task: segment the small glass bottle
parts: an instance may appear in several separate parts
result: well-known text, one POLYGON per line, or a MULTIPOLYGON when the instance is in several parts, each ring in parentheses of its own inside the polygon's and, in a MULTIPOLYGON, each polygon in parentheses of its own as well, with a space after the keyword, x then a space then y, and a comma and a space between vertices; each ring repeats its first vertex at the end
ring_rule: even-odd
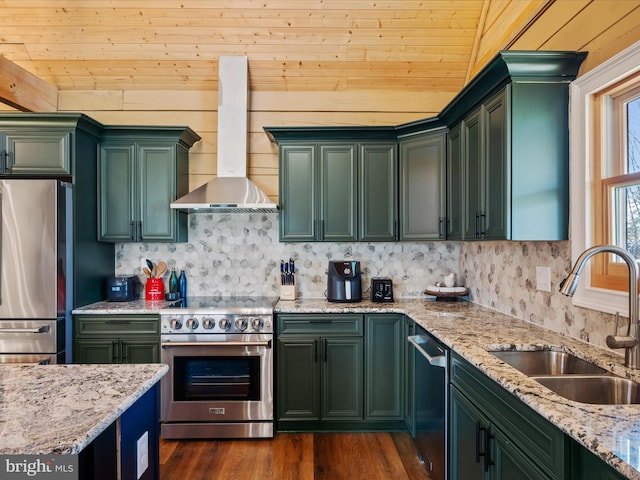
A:
POLYGON ((177 293, 179 289, 179 286, 178 277, 176 273, 175 268, 172 268, 171 274, 169 280, 169 292, 172 293, 177 293))
POLYGON ((179 282, 179 286, 180 298, 185 299, 186 299, 187 289, 187 279, 184 270, 181 270, 178 282, 179 282))

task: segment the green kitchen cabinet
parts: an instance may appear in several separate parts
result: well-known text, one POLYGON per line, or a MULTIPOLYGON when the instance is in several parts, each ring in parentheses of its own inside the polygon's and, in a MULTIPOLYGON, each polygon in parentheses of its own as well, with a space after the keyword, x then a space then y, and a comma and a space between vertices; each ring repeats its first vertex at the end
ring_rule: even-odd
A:
POLYGON ((397 209, 397 151, 395 143, 364 143, 359 145, 360 150, 359 161, 359 233, 358 237, 360 241, 394 241, 397 237, 398 214, 397 209))
POLYGON ((347 422, 361 421, 363 416, 362 388, 363 384, 363 315, 305 314, 278 315, 277 362, 277 417, 279 428, 283 430, 333 429, 347 422))
POLYGON ((105 242, 178 242, 187 240, 187 211, 170 209, 169 203, 188 192, 188 149, 201 138, 187 127, 148 127, 144 128, 106 127, 101 140, 98 162, 98 185, 99 207, 98 240, 105 242))
POLYGON ((404 368, 405 346, 406 341, 404 316, 397 314, 369 314, 364 316, 365 340, 365 374, 364 415, 365 420, 392 421, 404 422, 404 368))
POLYGON ((414 335, 416 330, 415 321, 409 317, 405 315, 403 329, 403 344, 404 356, 403 361, 404 393, 404 407, 403 412, 405 424, 412 438, 415 438, 417 426, 415 407, 415 368, 415 360, 414 349, 407 340, 408 337, 414 335))
POLYGON ((160 361, 160 324, 158 315, 74 315, 73 320, 73 363, 156 363, 160 361))
POLYGON ((584 447, 573 440, 572 447, 572 471, 571 480, 625 480, 627 477, 618 472, 584 447))
POLYGON ((564 83, 541 84, 521 82, 513 82, 485 101, 451 129, 448 141, 449 202, 447 211, 451 239, 476 240, 563 240, 568 238, 568 86, 564 83), (535 221, 542 218, 544 222, 535 221))
POLYGON ((46 129, 28 130, 30 129, 8 130, 0 134, 5 152, 1 170, 3 174, 37 175, 58 176, 71 175, 72 149, 72 138, 74 131, 67 128, 46 127, 46 129))
POLYGON ((400 214, 400 240, 431 240, 444 239, 446 235, 446 161, 445 134, 442 128, 434 131, 423 132, 405 137, 399 138, 400 214))
POLYGON ((507 392, 501 387, 457 355, 452 354, 450 379, 450 434, 449 439, 451 480, 494 479, 565 479, 570 471, 570 464, 567 460, 569 449, 568 439, 560 430, 507 392))
POLYGON ((355 144, 344 143, 340 144, 288 144, 280 146, 280 240, 288 242, 307 241, 353 241, 357 239, 357 152, 355 144))
POLYGON ((397 205, 397 147, 393 130, 360 129, 348 128, 264 127, 266 131, 279 146, 279 208, 280 242, 392 241, 398 238, 397 205), (375 138, 378 132, 383 140, 375 138))

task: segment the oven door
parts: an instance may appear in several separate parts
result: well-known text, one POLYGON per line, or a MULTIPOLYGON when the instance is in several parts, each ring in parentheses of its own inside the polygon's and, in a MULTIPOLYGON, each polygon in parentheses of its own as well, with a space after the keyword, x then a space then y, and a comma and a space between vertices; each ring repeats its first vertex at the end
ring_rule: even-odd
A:
POLYGON ((182 335, 167 336, 162 342, 162 362, 169 365, 169 373, 162 379, 162 422, 224 422, 273 421, 273 381, 272 334, 236 335, 187 335, 181 342, 182 335))

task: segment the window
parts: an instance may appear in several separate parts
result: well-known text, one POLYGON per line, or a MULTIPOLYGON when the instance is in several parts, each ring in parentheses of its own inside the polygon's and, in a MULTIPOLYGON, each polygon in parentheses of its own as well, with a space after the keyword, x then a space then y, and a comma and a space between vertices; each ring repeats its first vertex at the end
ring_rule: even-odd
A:
MULTIPOLYGON (((570 136, 571 154, 571 252, 573 261, 587 248, 595 244, 613 243, 629 250, 640 258, 640 41, 631 47, 574 81, 571 86, 570 136)), ((583 278, 573 299, 574 304, 611 313, 627 314, 627 266, 615 256, 602 254, 593 258, 583 272, 583 278)))

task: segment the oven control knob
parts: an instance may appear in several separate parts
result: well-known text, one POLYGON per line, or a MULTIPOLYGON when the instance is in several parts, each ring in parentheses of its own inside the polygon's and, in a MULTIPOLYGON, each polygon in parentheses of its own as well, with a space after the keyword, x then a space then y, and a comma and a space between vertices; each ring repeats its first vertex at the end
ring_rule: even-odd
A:
POLYGON ((244 331, 247 329, 248 325, 248 320, 245 318, 238 318, 235 323, 236 327, 239 331, 244 331))
POLYGON ((252 326, 255 331, 261 331, 264 325, 264 322, 262 318, 254 318, 252 321, 252 326))
POLYGON ((226 318, 222 318, 219 322, 219 328, 224 331, 228 331, 229 330, 231 326, 231 322, 226 318))
POLYGON ((189 318, 186 322, 186 327, 191 330, 193 330, 197 328, 199 324, 198 320, 194 318, 189 318))
POLYGON ((215 321, 210 318, 204 318, 202 322, 203 328, 208 329, 208 330, 213 328, 215 325, 215 321))
POLYGON ((178 330, 182 328, 182 321, 178 318, 172 318, 170 321, 170 326, 172 330, 178 330))

